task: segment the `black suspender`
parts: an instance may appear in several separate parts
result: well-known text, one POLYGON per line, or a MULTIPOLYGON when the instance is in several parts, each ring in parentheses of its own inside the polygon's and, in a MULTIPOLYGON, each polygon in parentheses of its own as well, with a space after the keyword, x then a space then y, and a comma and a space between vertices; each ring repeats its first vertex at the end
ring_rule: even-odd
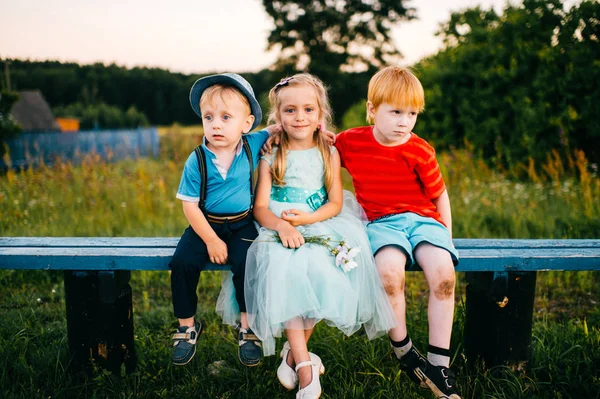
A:
POLYGON ((250 209, 253 208, 255 192, 255 183, 256 185, 253 158, 250 146, 246 137, 247 136, 242 136, 243 147, 249 162, 250 176, 250 184, 251 184, 250 188, 251 200, 250 209))
POLYGON ((205 212, 206 187, 207 176, 206 178, 206 160, 204 154, 204 150, 202 149, 202 145, 198 145, 195 149, 196 156, 197 158, 201 181, 201 186, 199 203, 198 205, 204 214, 205 212))
MULTIPOLYGON (((198 163, 201 181, 201 187, 199 204, 199 208, 205 213, 207 213, 205 209, 207 178, 207 167, 205 154, 201 144, 195 148, 195 153, 198 160, 198 163)), ((249 143, 246 136, 242 136, 242 142, 244 151, 249 161, 250 177, 250 185, 251 200, 250 209, 252 209, 254 201, 255 177, 253 159, 249 143)))

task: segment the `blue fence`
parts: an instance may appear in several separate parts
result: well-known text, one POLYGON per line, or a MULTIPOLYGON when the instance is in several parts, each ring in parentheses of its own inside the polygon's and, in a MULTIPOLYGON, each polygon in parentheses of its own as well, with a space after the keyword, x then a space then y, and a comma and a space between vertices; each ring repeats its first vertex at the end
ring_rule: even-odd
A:
POLYGON ((52 165, 59 158, 63 161, 69 161, 77 165, 87 154, 94 153, 99 154, 103 159, 111 161, 141 157, 159 156, 159 140, 157 128, 144 128, 142 129, 116 130, 84 131, 67 133, 55 132, 24 132, 15 138, 7 141, 9 153, 9 164, 0 159, 0 169, 11 167, 17 169, 30 167, 38 165, 43 159, 44 164, 52 165))

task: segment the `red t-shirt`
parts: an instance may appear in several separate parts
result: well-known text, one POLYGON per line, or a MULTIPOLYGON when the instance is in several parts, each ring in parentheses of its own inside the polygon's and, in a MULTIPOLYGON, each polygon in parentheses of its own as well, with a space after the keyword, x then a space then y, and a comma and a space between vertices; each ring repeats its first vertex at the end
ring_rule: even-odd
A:
POLYGON ((407 212, 411 212, 443 222, 432 200, 439 197, 445 190, 445 185, 433 147, 413 133, 407 142, 400 145, 388 147, 377 142, 373 135, 373 126, 367 126, 347 130, 337 135, 335 146, 339 152, 342 166, 346 168, 352 177, 357 199, 365 211, 370 221, 383 216, 407 212))

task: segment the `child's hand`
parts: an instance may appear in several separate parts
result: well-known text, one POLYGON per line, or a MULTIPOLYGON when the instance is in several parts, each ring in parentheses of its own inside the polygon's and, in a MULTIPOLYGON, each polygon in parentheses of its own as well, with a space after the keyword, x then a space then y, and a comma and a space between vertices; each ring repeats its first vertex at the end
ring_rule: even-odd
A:
POLYGON ((266 128, 269 132, 271 134, 264 144, 261 149, 261 156, 267 153, 271 153, 272 147, 274 145, 279 145, 280 141, 281 133, 282 129, 281 125, 277 124, 275 125, 271 125, 266 128))
POLYGON ((227 246, 221 239, 217 237, 217 238, 213 240, 206 243, 209 259, 212 263, 219 264, 226 264, 228 259, 228 255, 227 246))
POLYGON ((293 226, 297 226, 309 224, 314 223, 310 219, 310 214, 306 212, 300 210, 292 209, 282 211, 282 212, 280 217, 287 222, 293 226))
POLYGON ((323 126, 321 130, 326 137, 326 139, 330 145, 334 145, 336 140, 336 134, 333 132, 326 130, 323 126))
POLYGON ((292 226, 288 223, 282 223, 282 227, 279 229, 277 231, 281 240, 282 245, 287 248, 298 248, 305 243, 304 238, 297 229, 292 226))

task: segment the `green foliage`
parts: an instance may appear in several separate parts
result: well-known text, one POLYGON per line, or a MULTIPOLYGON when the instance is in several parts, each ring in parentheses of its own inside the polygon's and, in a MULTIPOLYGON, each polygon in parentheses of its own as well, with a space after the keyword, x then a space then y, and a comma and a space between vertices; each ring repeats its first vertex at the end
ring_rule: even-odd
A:
MULTIPOLYGON (((140 236, 180 235, 186 225, 179 202, 175 197, 184 161, 200 139, 196 136, 178 134, 174 127, 169 134, 161 137, 161 154, 158 160, 144 159, 106 164, 96 155, 89 155, 80 167, 58 163, 54 166, 16 172, 9 169, 0 179, 0 235, 9 236, 140 236)), ((496 172, 466 149, 438 153, 438 159, 448 187, 454 215, 454 236, 469 238, 483 237, 494 238, 594 238, 600 230, 600 202, 594 200, 600 197, 600 178, 590 174, 588 160, 579 152, 565 162, 550 155, 545 163, 528 171, 529 182, 512 181, 507 173, 496 172)), ((346 179, 345 187, 351 189, 350 179, 346 179)))
POLYGON ((186 226, 179 201, 175 197, 184 161, 197 144, 196 137, 173 135, 171 141, 162 139, 160 160, 141 159, 106 164, 98 154, 90 154, 83 161, 81 166, 74 167, 69 163, 59 163, 52 167, 42 166, 35 170, 30 169, 17 172, 9 169, 0 180, 0 235, 27 235, 24 230, 30 230, 32 235, 49 236, 147 236, 162 235, 179 236, 186 226))
POLYGON ((438 153, 438 158, 449 192, 452 204, 453 224, 453 236, 471 238, 483 237, 494 238, 597 238, 600 230, 600 205, 593 199, 600 194, 600 178, 589 174, 590 164, 580 151, 576 153, 570 168, 566 171, 561 163, 549 156, 547 162, 540 167, 544 171, 538 176, 534 171, 534 166, 529 172, 529 181, 518 181, 508 178, 508 172, 500 173, 486 165, 486 163, 467 150, 455 150, 451 152, 438 153))
MULTIPOLYGON (((69 107, 78 107, 80 116, 88 106, 94 107, 104 103, 125 112, 132 107, 147 118, 149 124, 155 125, 188 124, 198 124, 200 120, 191 109, 189 102, 189 91, 193 83, 203 75, 186 75, 159 69, 137 68, 129 69, 113 65, 106 66, 102 64, 82 65, 52 61, 39 62, 18 60, 11 60, 11 73, 13 86, 21 90, 33 89, 41 91, 52 109, 61 111, 69 107)), ((330 87, 334 116, 341 117, 348 107, 365 97, 370 73, 352 73, 342 76, 338 75, 324 82, 330 87)), ((240 73, 252 86, 265 114, 269 107, 267 93, 283 76, 284 72, 265 69, 256 73, 240 73)))
MULTIPOLYGON (((0 384, 3 398, 158 398, 187 397, 210 398, 289 398, 294 396, 279 385, 275 372, 280 360, 277 356, 266 357, 260 366, 251 368, 243 367, 237 359, 237 340, 233 329, 223 325, 213 309, 220 288, 221 274, 205 272, 201 276, 198 317, 204 321, 205 329, 198 342, 197 354, 191 363, 183 367, 172 366, 170 359, 172 347, 170 336, 175 328, 168 272, 133 271, 131 283, 133 289, 135 344, 139 361, 137 370, 131 375, 117 376, 98 369, 91 377, 70 371, 65 316, 65 296, 60 272, 2 270, 0 274, 2 312, 0 316, 0 384)), ((487 370, 477 366, 468 368, 462 352, 461 332, 464 326, 464 276, 459 273, 456 317, 451 351, 454 369, 458 372, 458 385, 463 398, 525 399, 596 398, 600 382, 597 375, 600 344, 599 311, 592 301, 600 299, 598 273, 583 272, 563 273, 538 273, 539 294, 534 319, 531 369, 516 372, 505 366, 487 370), (576 309, 564 308, 569 298, 582 304, 576 309), (555 294, 549 299, 546 292, 555 294)), ((361 331, 347 338, 337 330, 320 323, 311 338, 308 347, 322 358, 327 371, 321 378, 325 398, 394 398, 420 399, 434 397, 410 382, 399 370, 388 342, 384 337, 369 342, 361 331)), ((427 346, 427 288, 422 273, 411 273, 407 278, 407 323, 414 343, 421 349, 427 346)))
POLYGON ((133 106, 131 106, 125 111, 120 110, 119 108, 102 103, 90 105, 85 105, 81 103, 76 103, 61 107, 57 107, 52 110, 55 117, 74 117, 80 119, 80 129, 100 129, 123 128, 135 128, 145 126, 149 123, 147 117, 133 106))
POLYGON ((268 39, 269 49, 276 48, 281 53, 278 61, 280 68, 290 67, 294 70, 307 70, 325 78, 339 75, 341 68, 352 69, 358 67, 365 68, 382 66, 399 53, 390 35, 391 25, 400 21, 414 18, 415 9, 404 6, 405 1, 391 0, 377 0, 368 2, 361 0, 347 0, 342 4, 324 0, 291 0, 275 2, 264 0, 263 3, 268 14, 273 18, 274 27, 268 39))
POLYGON ((453 14, 440 33, 446 45, 445 50, 419 63, 416 69, 426 91, 426 110, 420 118, 416 130, 445 148, 469 142, 481 156, 503 166, 528 161, 529 156, 540 162, 551 149, 561 149, 564 154, 575 148, 584 148, 593 162, 600 160, 597 143, 600 133, 600 125, 596 116, 600 111, 600 25, 598 21, 600 2, 584 1, 567 12, 563 11, 561 2, 557 0, 527 0, 518 5, 508 3, 502 15, 478 7, 453 14))
POLYGON ((17 135, 22 129, 10 114, 10 112, 13 106, 18 100, 18 94, 13 92, 2 90, 0 94, 0 156, 5 151, 2 145, 3 141, 17 135))
POLYGON ((367 124, 366 117, 367 116, 366 109, 366 99, 358 102, 350 107, 343 116, 341 123, 340 130, 345 130, 356 127, 363 126, 367 124))
POLYGON ((82 65, 53 61, 35 62, 19 60, 11 60, 11 84, 17 90, 26 90, 31 89, 40 90, 52 108, 65 107, 75 103, 80 103, 86 106, 104 103, 116 107, 124 113, 132 106, 147 117, 150 124, 157 125, 169 125, 176 121, 183 123, 197 123, 198 119, 190 108, 188 98, 191 85, 199 76, 186 75, 155 68, 137 68, 129 69, 112 64, 106 65, 99 63, 88 65, 82 65))

